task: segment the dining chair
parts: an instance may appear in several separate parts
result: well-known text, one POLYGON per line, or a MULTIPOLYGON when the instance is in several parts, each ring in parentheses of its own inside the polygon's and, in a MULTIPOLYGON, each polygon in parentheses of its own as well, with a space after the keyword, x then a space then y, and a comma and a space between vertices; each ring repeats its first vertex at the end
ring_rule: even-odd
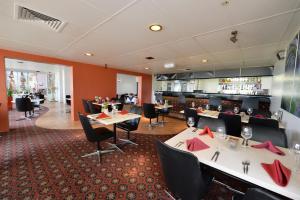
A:
MULTIPOLYGON (((194 118, 194 123, 195 121, 194 127, 197 127, 198 122, 200 118, 201 117, 197 114, 197 110, 188 108, 189 107, 185 107, 184 109, 184 113, 186 121, 187 122, 190 117, 194 118)), ((187 125, 188 127, 188 124, 187 125)))
POLYGON ((226 133, 229 135, 240 137, 241 137, 241 116, 239 115, 224 113, 220 112, 222 113, 219 113, 218 118, 219 119, 223 120, 225 124, 226 129, 226 133))
POLYGON ((286 148, 288 147, 286 133, 282 130, 275 128, 264 126, 253 125, 249 126, 252 128, 252 136, 251 140, 252 140, 260 142, 266 142, 264 141, 270 140, 274 145, 286 148))
MULTIPOLYGON (((117 128, 119 128, 126 131, 127 135, 127 139, 120 139, 118 140, 123 141, 123 144, 130 144, 139 145, 136 143, 132 141, 135 139, 130 139, 130 133, 133 131, 137 130, 140 122, 140 118, 136 118, 136 119, 129 120, 119 123, 116 124, 117 128)), ((134 113, 140 115, 142 114, 142 108, 134 105, 130 108, 129 112, 132 113, 134 113)))
POLYGON ((95 155, 99 156, 98 157, 98 161, 101 162, 101 155, 106 154, 104 153, 109 153, 115 151, 112 149, 119 149, 115 144, 109 143, 108 142, 106 143, 110 145, 110 148, 106 150, 102 150, 101 145, 100 147, 100 142, 115 137, 115 134, 110 130, 104 127, 93 128, 91 124, 90 125, 90 120, 84 115, 80 113, 78 113, 80 121, 87 139, 89 142, 96 143, 96 150, 95 152, 84 155, 81 157, 87 157, 95 155))
POLYGON ((124 104, 122 103, 118 103, 120 104, 116 104, 117 109, 118 111, 122 111, 124 106, 124 104))
POLYGON ((259 188, 249 188, 246 193, 245 195, 234 195, 232 199, 235 200, 282 200, 282 199, 278 197, 271 193, 259 188))
POLYGON ((89 108, 91 114, 94 114, 101 113, 101 106, 97 106, 96 108, 96 104, 95 106, 91 100, 87 100, 87 104, 89 108))
POLYGON ((207 193, 213 179, 213 177, 209 175, 209 173, 203 171, 202 165, 194 155, 188 152, 182 151, 174 148, 162 142, 157 140, 156 142, 156 146, 161 166, 165 178, 167 189, 173 194, 171 195, 166 189, 165 191, 170 197, 174 199, 189 200, 198 200, 203 198, 207 193))
POLYGON ((210 97, 209 100, 209 105, 211 110, 217 110, 217 109, 219 105, 222 105, 222 101, 221 98, 215 97, 210 97))
POLYGON ((19 112, 24 112, 25 116, 25 117, 17 119, 16 121, 25 120, 25 119, 32 120, 30 119, 32 118, 28 117, 27 113, 28 111, 30 116, 31 114, 31 111, 34 112, 34 108, 32 104, 30 99, 28 98, 16 98, 15 101, 16 106, 16 110, 19 112))
POLYGON ((152 128, 153 126, 158 124, 158 119, 159 113, 156 111, 155 106, 154 104, 150 103, 144 103, 143 105, 144 117, 149 119, 149 128, 152 128), (156 124, 154 124, 152 123, 152 119, 153 119, 156 118, 156 124))
POLYGON ((258 98, 250 97, 246 98, 245 97, 242 101, 241 110, 239 111, 247 113, 247 109, 250 108, 254 109, 253 110, 253 115, 255 112, 256 114, 259 109, 259 102, 258 98))
POLYGON ((268 118, 264 118, 250 117, 249 120, 249 125, 256 126, 256 125, 259 126, 271 127, 272 128, 279 129, 279 124, 278 120, 268 118))
POLYGON ((89 100, 83 99, 82 98, 82 102, 84 110, 85 113, 90 114, 91 113, 90 108, 87 102, 89 100))
POLYGON ((224 121, 219 119, 210 118, 204 117, 200 117, 199 122, 198 120, 197 128, 202 129, 206 126, 210 128, 212 131, 216 132, 218 128, 223 128, 225 135, 226 133, 226 127, 224 121))

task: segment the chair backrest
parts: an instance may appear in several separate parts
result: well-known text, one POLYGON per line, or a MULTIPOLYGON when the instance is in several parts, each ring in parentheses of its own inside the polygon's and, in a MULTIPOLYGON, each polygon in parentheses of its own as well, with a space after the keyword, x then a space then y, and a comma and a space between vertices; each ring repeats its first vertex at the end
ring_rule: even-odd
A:
POLYGON ((220 113, 218 117, 218 119, 222 119, 224 121, 226 129, 227 134, 234 136, 240 137, 241 133, 241 116, 239 115, 232 114, 220 113))
POLYGON ((207 126, 213 131, 217 131, 217 128, 222 127, 226 134, 226 127, 224 121, 220 119, 209 118, 205 117, 200 117, 199 122, 198 120, 197 128, 202 129, 206 126, 207 126))
POLYGON ((200 117, 199 116, 197 113, 197 110, 188 108, 189 107, 185 107, 184 112, 185 118, 187 123, 189 117, 193 117, 194 119, 195 124, 194 127, 197 127, 197 123, 198 123, 200 117))
POLYGON ((246 98, 244 98, 242 102, 241 108, 241 112, 242 111, 246 112, 248 108, 252 108, 254 110, 258 110, 259 108, 259 102, 258 98, 250 97, 246 98))
POLYGON ((259 188, 249 188, 246 193, 243 199, 244 200, 281 200, 281 198, 277 197, 274 195, 266 191, 259 188))
POLYGON ((218 106, 222 104, 222 102, 221 98, 215 97, 211 97, 210 99, 209 97, 209 102, 210 108, 215 110, 216 108, 217 110, 218 106))
POLYGON ((156 102, 158 102, 162 103, 163 100, 162 93, 157 93, 156 92, 155 97, 156 102))
POLYGON ((202 173, 200 164, 197 158, 193 154, 176 149, 165 144, 160 141, 156 141, 156 145, 162 169, 165 179, 167 187, 176 197, 185 200, 198 200, 202 198, 206 194, 207 190, 207 186, 210 182, 210 180, 205 180, 202 173))
POLYGON ((157 116, 155 108, 155 105, 151 103, 144 103, 143 106, 144 116, 147 118, 156 118, 157 116))
POLYGON ((80 113, 78 113, 80 121, 86 136, 88 140, 88 141, 93 142, 97 141, 95 133, 92 126, 91 127, 90 121, 86 116, 80 113))
MULTIPOLYGON (((133 105, 130 109, 131 110, 128 112, 133 113, 140 115, 142 115, 142 108, 138 106, 133 105)), ((140 118, 135 118, 137 119, 130 120, 130 124, 131 124, 133 129, 137 129, 139 125, 140 121, 140 118)))
POLYGON ((15 101, 17 111, 22 112, 24 112, 29 111, 33 109, 31 102, 32 101, 28 98, 16 98, 15 101))
POLYGON ((186 99, 184 95, 180 95, 178 98, 178 103, 181 104, 185 104, 186 103, 186 99))
POLYGON ((124 106, 124 104, 122 103, 115 105, 117 106, 117 110, 120 111, 122 111, 124 106))
POLYGON ((89 108, 91 114, 95 114, 100 113, 99 109, 97 109, 95 105, 94 105, 92 101, 88 100, 87 99, 87 104, 89 108))
POLYGON ((89 100, 83 99, 82 98, 82 103, 84 108, 84 112, 87 113, 91 113, 89 106, 87 102, 89 100))
POLYGON ((274 145, 286 148, 288 147, 287 142, 287 137, 284 131, 276 128, 268 127, 264 126, 252 125, 252 136, 251 140, 257 141, 260 142, 264 142, 268 140, 272 141, 272 142, 274 145))
POLYGON ((271 127, 277 129, 279 129, 279 123, 278 121, 274 119, 270 119, 268 118, 266 119, 262 118, 250 117, 249 120, 249 125, 253 125, 253 126, 257 125, 260 126, 271 127))
POLYGON ((37 95, 39 99, 43 99, 44 100, 40 100, 40 104, 43 104, 45 100, 45 98, 44 94, 38 93, 37 95))

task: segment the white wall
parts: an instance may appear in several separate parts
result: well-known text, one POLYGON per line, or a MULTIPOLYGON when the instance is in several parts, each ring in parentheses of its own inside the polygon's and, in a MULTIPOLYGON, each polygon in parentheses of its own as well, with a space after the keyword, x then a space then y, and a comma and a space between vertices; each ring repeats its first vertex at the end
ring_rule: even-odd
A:
POLYGON ((123 74, 117 74, 117 94, 131 93, 136 94, 137 94, 137 77, 135 76, 123 74))
POLYGON ((286 128, 286 133, 288 138, 289 144, 290 145, 292 140, 300 140, 300 118, 297 117, 282 109, 281 108, 281 98, 284 91, 282 91, 284 74, 285 68, 285 61, 283 60, 281 61, 277 61, 274 66, 274 72, 272 92, 273 97, 272 98, 271 109, 270 107, 271 112, 276 112, 274 111, 282 110, 283 112, 283 123, 285 124, 286 128))

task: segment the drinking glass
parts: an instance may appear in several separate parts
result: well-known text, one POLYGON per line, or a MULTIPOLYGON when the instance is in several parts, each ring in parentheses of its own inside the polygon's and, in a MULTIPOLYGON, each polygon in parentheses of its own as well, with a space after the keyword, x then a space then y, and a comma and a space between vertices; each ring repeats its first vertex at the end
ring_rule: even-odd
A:
POLYGON ((194 118, 192 117, 188 117, 187 123, 189 127, 193 127, 195 124, 194 118))
POLYGON ((250 116, 253 112, 253 108, 249 107, 247 110, 248 115, 250 116))
POLYGON ((226 135, 227 136, 223 127, 217 127, 216 131, 217 135, 217 137, 219 137, 221 139, 226 139, 226 135))
POLYGON ((300 172, 300 141, 295 141, 292 144, 291 148, 290 146, 290 152, 294 153, 295 162, 296 162, 294 169, 295 172, 300 172))
POLYGON ((244 140, 243 143, 244 146, 248 146, 248 140, 252 138, 252 128, 250 127, 243 127, 241 135, 244 140))
POLYGON ((217 108, 220 113, 222 110, 222 105, 218 105, 218 108, 217 108))
POLYGON ((234 113, 237 114, 239 113, 239 107, 234 107, 234 113))
POLYGON ((206 104, 206 108, 205 106, 206 110, 210 110, 210 105, 208 104, 206 104))

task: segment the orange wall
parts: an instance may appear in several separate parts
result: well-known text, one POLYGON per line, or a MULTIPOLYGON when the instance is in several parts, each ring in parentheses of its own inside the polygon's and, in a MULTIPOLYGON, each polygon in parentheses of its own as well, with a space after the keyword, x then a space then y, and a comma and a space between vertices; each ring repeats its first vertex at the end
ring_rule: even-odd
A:
POLYGON ((83 109, 81 99, 86 98, 94 98, 95 95, 101 96, 105 96, 114 97, 116 94, 116 77, 117 73, 121 73, 139 76, 142 78, 141 89, 142 92, 141 97, 142 97, 141 102, 151 102, 152 80, 152 76, 147 74, 138 73, 115 69, 106 69, 102 66, 93 65, 70 61, 54 58, 43 56, 35 55, 24 53, 0 49, 0 103, 2 104, 0 108, 0 132, 6 132, 9 130, 7 104, 6 90, 5 63, 5 58, 12 58, 45 63, 66 65, 72 67, 72 74, 73 88, 71 88, 73 92, 72 101, 72 116, 74 120, 77 120, 77 112, 83 112, 83 109))

